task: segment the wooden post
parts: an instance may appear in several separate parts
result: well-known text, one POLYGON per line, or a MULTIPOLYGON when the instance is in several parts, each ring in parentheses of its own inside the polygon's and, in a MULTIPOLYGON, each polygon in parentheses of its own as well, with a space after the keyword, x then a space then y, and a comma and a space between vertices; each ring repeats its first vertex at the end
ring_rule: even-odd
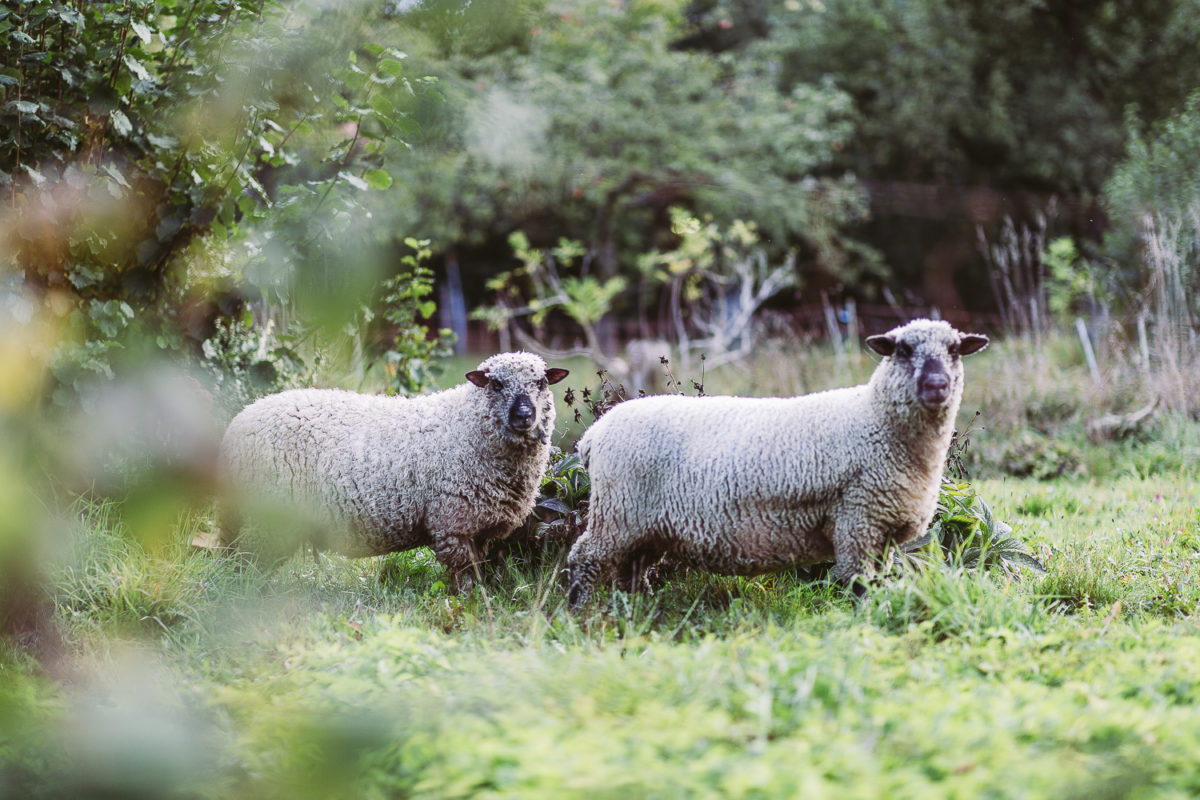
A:
POLYGON ((1085 322, 1079 317, 1075 317, 1075 327, 1081 342, 1084 352, 1085 357, 1093 382, 1098 385, 1101 383, 1101 378, 1093 349, 1089 337, 1085 322))

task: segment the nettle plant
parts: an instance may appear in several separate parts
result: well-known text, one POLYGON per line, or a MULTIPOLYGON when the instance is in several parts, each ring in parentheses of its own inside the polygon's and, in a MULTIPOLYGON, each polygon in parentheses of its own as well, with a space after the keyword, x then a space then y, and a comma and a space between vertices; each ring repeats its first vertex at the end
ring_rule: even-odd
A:
POLYGON ((901 564, 926 564, 941 563, 966 569, 997 569, 1015 578, 1023 567, 1045 573, 1045 567, 1034 557, 1025 543, 1015 536, 1010 525, 995 518, 990 508, 969 483, 965 463, 966 453, 970 446, 970 429, 979 416, 978 411, 962 431, 955 431, 947 456, 946 473, 942 481, 935 514, 927 533, 906 544, 900 560, 901 564))

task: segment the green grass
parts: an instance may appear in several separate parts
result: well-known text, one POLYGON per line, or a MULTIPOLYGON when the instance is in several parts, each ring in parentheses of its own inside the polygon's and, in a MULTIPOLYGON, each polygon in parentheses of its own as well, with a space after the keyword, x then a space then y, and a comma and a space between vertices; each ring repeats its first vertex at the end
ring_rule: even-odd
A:
MULTIPOLYGON (((685 574, 646 596, 607 592, 580 618, 565 611, 561 552, 512 559, 486 585, 463 597, 448 594, 444 572, 426 549, 356 561, 301 553, 274 571, 189 548, 191 537, 211 524, 208 508, 173 517, 188 492, 152 481, 122 501, 78 503, 64 515, 23 502, 24 462, 0 459, 1 541, 14 552, 45 550, 46 568, 0 566, 44 592, 61 645, 37 651, 0 639, 0 797, 883 797, 1190 797, 1200 791, 1200 458, 1200 425, 1185 412, 1162 413, 1144 432, 1118 443, 1091 443, 1084 428, 1096 414, 1138 408, 1145 400, 1135 372, 1098 390, 1062 338, 1045 346, 1053 367, 1022 343, 998 343, 970 361, 962 422, 981 409, 967 458, 978 494, 1048 571, 898 570, 857 604, 837 586, 788 574, 751 579, 685 574)), ((836 360, 826 347, 780 347, 703 376, 708 393, 789 394, 862 381, 875 362, 863 354, 836 360)), ((586 362, 575 362, 565 388, 597 385, 586 362)), ((568 447, 581 429, 560 404, 560 445, 568 447)), ((451 385, 478 360, 467 358, 446 368, 451 385)))
POLYGON ((688 574, 647 595, 606 594, 580 619, 566 613, 556 561, 513 563, 468 597, 447 595, 441 569, 425 550, 360 561, 299 555, 274 573, 188 549, 185 541, 208 521, 202 513, 182 519, 171 544, 150 555, 129 535, 116 505, 79 506, 75 548, 50 577, 64 657, 47 673, 12 645, 0 654, 0 796, 411 797, 1186 797, 1200 791, 1195 749, 1200 736, 1200 485, 1191 472, 1087 482, 979 481, 976 490, 1048 567, 1045 576, 939 570, 909 571, 878 586, 857 606, 840 588, 783 574, 754 580, 688 574))

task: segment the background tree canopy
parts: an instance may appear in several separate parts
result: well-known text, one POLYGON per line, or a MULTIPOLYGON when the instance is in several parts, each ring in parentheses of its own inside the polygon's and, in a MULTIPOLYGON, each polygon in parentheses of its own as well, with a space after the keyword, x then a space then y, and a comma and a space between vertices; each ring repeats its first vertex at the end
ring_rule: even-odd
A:
MULTIPOLYGON (((762 251, 777 261, 793 253, 800 292, 840 285, 864 299, 891 285, 916 302, 986 311, 995 299, 976 290, 984 265, 975 248, 976 224, 997 231, 1004 214, 1031 220, 1055 195, 1060 199, 1056 232, 1079 237, 1081 257, 1110 261, 1130 297, 1139 290, 1137 203, 1185 171, 1197 105, 1186 101, 1200 71, 1200 4, 1195 0, 1072 2, 918 2, 647 0, 406 1, 332 6, 289 0, 149 0, 84 3, 36 0, 0 10, 0 127, 8 258, 26 286, 71 313, 76 351, 55 371, 66 386, 109 369, 129 347, 195 352, 258 297, 287 331, 369 325, 383 279, 396 275, 407 237, 428 242, 433 268, 451 256, 462 265, 469 305, 485 302, 484 282, 515 265, 509 235, 523 231, 534 248, 579 241, 583 271, 646 291, 638 264, 680 244, 671 226, 673 207, 725 229, 740 220, 754 224, 762 251)), ((1194 202, 1194 186, 1176 178, 1172 205, 1180 213, 1194 202)), ((616 310, 631 309, 627 296, 613 296, 616 310)))

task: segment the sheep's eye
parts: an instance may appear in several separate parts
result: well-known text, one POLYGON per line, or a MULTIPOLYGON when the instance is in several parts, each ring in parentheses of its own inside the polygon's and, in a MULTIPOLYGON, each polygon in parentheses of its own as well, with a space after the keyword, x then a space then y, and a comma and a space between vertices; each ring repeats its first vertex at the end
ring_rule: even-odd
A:
POLYGON ((913 349, 911 345, 906 342, 900 341, 895 348, 894 353, 898 358, 907 359, 911 357, 913 353, 913 349))
POLYGON ((544 378, 541 378, 538 383, 539 390, 546 390, 548 387, 548 380, 544 378))
POLYGON ((494 378, 490 380, 490 388, 495 391, 499 391, 503 390, 504 386, 500 380, 494 378))
POLYGON ((947 346, 947 351, 949 355, 952 359, 957 359, 960 354, 959 350, 959 346, 956 342, 947 346))

